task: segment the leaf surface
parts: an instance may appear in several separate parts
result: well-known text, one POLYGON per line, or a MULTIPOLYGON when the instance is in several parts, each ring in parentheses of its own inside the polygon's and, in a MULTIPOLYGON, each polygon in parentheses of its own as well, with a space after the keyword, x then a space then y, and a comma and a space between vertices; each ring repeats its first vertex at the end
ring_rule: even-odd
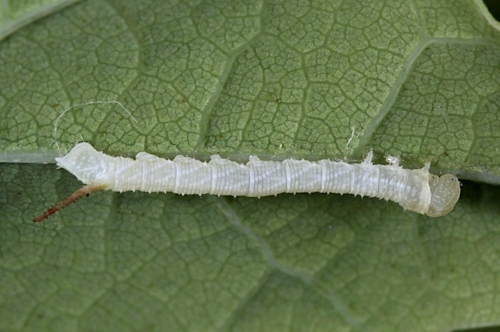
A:
POLYGON ((61 9, 67 2, 24 1, 4 10, 0 28, 0 150, 0 276, 0 330, 69 331, 103 330, 242 331, 440 331, 469 326, 499 324, 500 231, 498 202, 500 191, 495 186, 465 182, 461 199, 453 212, 437 220, 404 211, 394 203, 358 197, 314 194, 283 195, 258 199, 163 194, 98 192, 74 204, 39 225, 31 222, 34 216, 81 185, 72 176, 52 165, 40 165, 69 150, 76 142, 87 141, 106 153, 131 156, 142 150, 165 157, 181 154, 204 158, 216 152, 239 162, 253 155, 276 160, 288 158, 361 160, 370 148, 381 163, 387 155, 401 156, 405 167, 416 168, 431 160, 434 173, 451 171, 464 178, 499 184, 500 146, 500 54, 499 35, 474 1, 254 1, 83 1, 61 9))

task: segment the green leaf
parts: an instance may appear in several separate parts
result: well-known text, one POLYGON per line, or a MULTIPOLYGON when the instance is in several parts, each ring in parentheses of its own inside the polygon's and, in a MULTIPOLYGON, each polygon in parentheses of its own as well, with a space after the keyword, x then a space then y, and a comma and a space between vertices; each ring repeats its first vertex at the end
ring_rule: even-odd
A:
POLYGON ((106 153, 132 156, 141 150, 169 157, 178 154, 205 157, 217 152, 240 162, 255 154, 268 159, 298 158, 359 160, 372 148, 380 163, 388 155, 401 156, 405 167, 416 168, 431 160, 434 173, 451 171, 464 178, 499 184, 500 147, 500 53, 499 34, 481 11, 485 9, 472 0, 288 1, 109 1, 83 1, 63 9, 70 2, 30 1, 13 2, 13 7, 1 7, 0 38, 0 159, 0 279, 0 330, 67 331, 107 330, 210 331, 439 331, 468 326, 500 324, 500 227, 498 223, 500 190, 490 185, 464 181, 462 196, 455 210, 443 218, 433 219, 403 210, 395 203, 344 195, 298 194, 257 199, 163 194, 98 192, 72 205, 42 223, 34 225, 30 220, 81 185, 73 176, 49 163, 83 139, 106 153))
POLYGON ((52 14, 65 7, 82 0, 12 0, 10 1, 4 1, 0 3, 0 40, 4 38, 22 27, 31 23, 45 16, 52 14))

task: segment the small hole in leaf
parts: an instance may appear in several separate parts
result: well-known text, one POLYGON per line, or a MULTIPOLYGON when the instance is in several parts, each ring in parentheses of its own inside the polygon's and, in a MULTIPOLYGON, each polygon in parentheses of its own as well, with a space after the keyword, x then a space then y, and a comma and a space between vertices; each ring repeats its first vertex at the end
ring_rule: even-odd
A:
POLYGON ((496 326, 484 327, 472 328, 464 329, 452 330, 452 332, 500 332, 500 326, 498 325, 496 326))
POLYGON ((500 21, 500 0, 483 0, 483 1, 485 5, 488 9, 491 15, 498 21, 500 21))

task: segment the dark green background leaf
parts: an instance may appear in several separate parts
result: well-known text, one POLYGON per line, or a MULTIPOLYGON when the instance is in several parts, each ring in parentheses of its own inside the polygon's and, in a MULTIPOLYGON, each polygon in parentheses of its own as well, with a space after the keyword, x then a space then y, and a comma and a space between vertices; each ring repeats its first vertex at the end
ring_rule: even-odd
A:
POLYGON ((193 197, 162 194, 100 192, 81 200, 41 224, 32 224, 31 219, 82 184, 52 164, 41 166, 83 139, 111 154, 132 155, 142 150, 168 157, 179 153, 205 157, 215 152, 242 162, 252 154, 267 158, 344 158, 358 160, 371 148, 381 163, 388 154, 401 156, 406 167, 416 168, 431 160, 435 174, 449 170, 465 178, 499 184, 500 147, 500 49, 498 31, 490 25, 477 1, 406 1, 149 1, 84 1, 61 10, 68 3, 23 1, 3 13, 3 40, 0 46, 0 160, 11 164, 0 164, 0 329, 46 331, 126 330, 345 331, 439 331, 482 324, 500 324, 500 239, 499 206, 500 191, 496 187, 465 182, 457 209, 445 217, 434 219, 404 211, 395 203, 349 196, 306 194, 260 198, 193 197), (47 16, 28 25, 19 18, 47 16), (114 103, 101 104, 94 101, 119 101, 130 113, 114 103), (55 138, 53 128, 59 116, 71 107, 59 120, 55 138))

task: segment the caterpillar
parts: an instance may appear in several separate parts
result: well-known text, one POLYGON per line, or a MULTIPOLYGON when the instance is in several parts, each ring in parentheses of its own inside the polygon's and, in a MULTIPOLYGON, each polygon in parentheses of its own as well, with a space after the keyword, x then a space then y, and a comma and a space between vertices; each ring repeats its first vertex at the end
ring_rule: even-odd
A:
POLYGON ((454 207, 460 195, 460 183, 454 175, 448 174, 438 176, 429 173, 430 162, 421 169, 410 170, 400 167, 397 159, 389 159, 390 165, 373 165, 371 151, 363 162, 358 164, 351 164, 339 161, 323 160, 315 162, 303 160, 288 159, 280 162, 274 161, 263 161, 252 155, 247 164, 241 164, 213 155, 208 163, 184 156, 178 156, 171 160, 163 159, 145 152, 138 153, 135 159, 110 156, 96 150, 88 143, 78 143, 67 155, 56 159, 58 166, 70 172, 86 185, 73 193, 33 221, 39 222, 83 196, 97 190, 161 192, 171 192, 179 194, 203 194, 258 197, 287 193, 345 193, 394 201, 406 209, 432 217, 438 217, 448 214, 454 207))

